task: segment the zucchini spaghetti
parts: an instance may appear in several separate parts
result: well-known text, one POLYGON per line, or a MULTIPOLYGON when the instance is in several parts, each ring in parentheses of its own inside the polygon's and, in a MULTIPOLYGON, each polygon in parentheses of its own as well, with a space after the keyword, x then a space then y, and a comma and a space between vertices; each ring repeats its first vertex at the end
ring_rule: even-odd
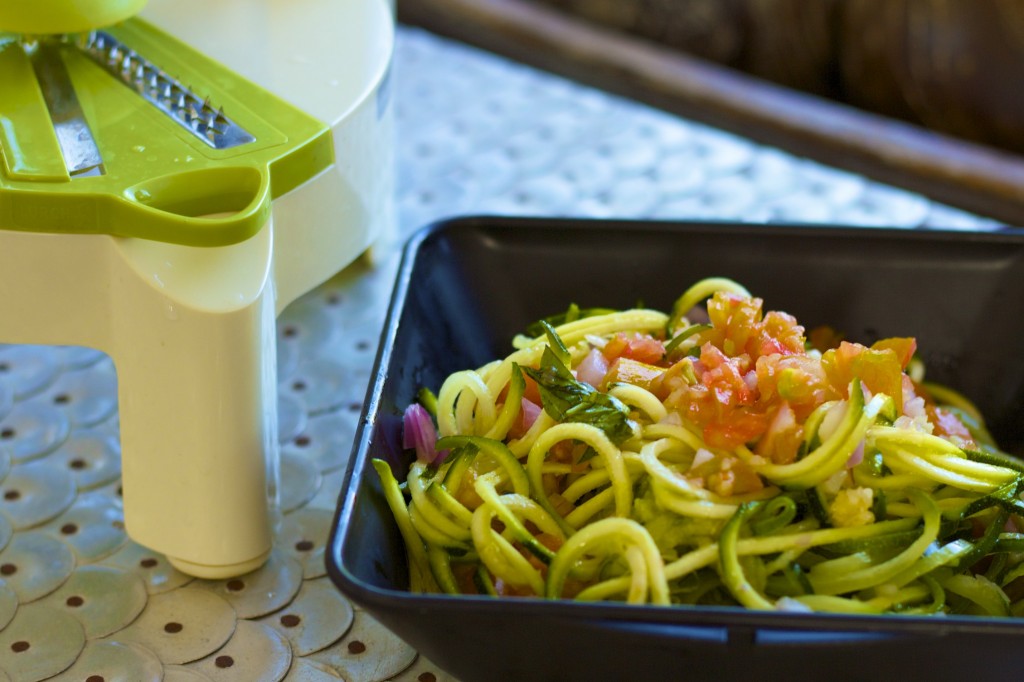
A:
POLYGON ((477 369, 455 372, 434 395, 425 389, 404 415, 404 446, 417 453, 401 484, 385 460, 372 460, 406 546, 413 591, 658 604, 742 605, 747 608, 854 613, 959 613, 998 616, 1024 615, 1024 464, 998 449, 973 404, 952 390, 926 381, 913 338, 888 338, 866 345, 846 341, 827 327, 808 334, 788 313, 763 310, 763 303, 734 281, 714 277, 696 283, 679 298, 670 314, 640 308, 622 311, 576 308, 541 322, 513 341, 514 353, 477 369))

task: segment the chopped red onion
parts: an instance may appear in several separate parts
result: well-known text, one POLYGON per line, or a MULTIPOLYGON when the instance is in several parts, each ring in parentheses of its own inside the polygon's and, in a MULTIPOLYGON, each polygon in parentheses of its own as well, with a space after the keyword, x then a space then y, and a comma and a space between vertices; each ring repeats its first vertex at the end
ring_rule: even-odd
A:
POLYGON ((743 379, 748 388, 755 391, 758 387, 758 381, 755 369, 749 371, 744 375, 743 374, 743 379))
POLYGON ((857 447, 851 454, 846 464, 847 469, 855 467, 863 461, 865 445, 865 442, 862 440, 857 447))
POLYGON ((597 388, 601 385, 609 369, 609 365, 608 361, 600 350, 596 349, 592 349, 576 368, 576 375, 578 380, 597 388))
POLYGON ((532 426, 541 413, 542 408, 527 398, 522 398, 520 412, 508 432, 508 437, 515 439, 521 438, 532 426))
POLYGON ((524 430, 529 430, 539 416, 542 410, 542 408, 528 399, 523 398, 521 402, 522 406, 522 420, 524 430))
POLYGON ((421 405, 415 403, 407 407, 403 415, 403 448, 415 448, 418 460, 426 464, 441 463, 447 455, 447 451, 438 452, 435 447, 437 440, 437 432, 431 416, 427 410, 421 405))

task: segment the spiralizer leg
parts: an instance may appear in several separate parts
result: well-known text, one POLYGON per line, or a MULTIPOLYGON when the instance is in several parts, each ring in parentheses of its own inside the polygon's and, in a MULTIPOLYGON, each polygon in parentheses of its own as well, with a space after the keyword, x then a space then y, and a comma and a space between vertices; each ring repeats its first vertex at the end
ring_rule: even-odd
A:
POLYGON ((86 345, 108 352, 117 367, 122 451, 122 478, 127 532, 135 541, 163 554, 180 570, 199 577, 220 578, 241 574, 259 567, 270 552, 277 465, 275 322, 275 293, 271 276, 272 226, 268 224, 259 234, 244 243, 210 250, 92 235, 42 235, 0 231, 0 342, 86 345))
POLYGON ((186 573, 209 578, 222 578, 256 569, 268 556, 271 546, 271 495, 275 492, 277 465, 275 292, 270 275, 272 232, 269 224, 259 235, 242 244, 214 249, 199 249, 135 240, 121 242, 119 252, 131 269, 124 286, 114 287, 114 308, 127 312, 114 319, 114 361, 118 371, 123 460, 122 469, 126 527, 136 541, 166 554, 173 565, 186 573), (131 285, 129 275, 142 285, 131 285))
POLYGON ((202 577, 219 578, 243 573, 261 566, 270 551, 266 455, 276 448, 276 415, 272 391, 275 384, 274 334, 264 334, 264 327, 274 319, 265 294, 251 305, 229 313, 208 313, 181 306, 171 320, 157 306, 142 308, 131 324, 141 323, 142 328, 129 332, 137 346, 120 345, 116 357, 123 457, 122 476, 126 526, 130 535, 143 545, 162 551, 179 570, 202 577))

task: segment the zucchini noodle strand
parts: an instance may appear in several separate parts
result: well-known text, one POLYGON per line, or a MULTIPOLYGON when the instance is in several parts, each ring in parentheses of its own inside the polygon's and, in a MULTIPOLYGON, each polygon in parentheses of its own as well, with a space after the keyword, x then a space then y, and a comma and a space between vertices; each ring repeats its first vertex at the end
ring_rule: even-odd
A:
POLYGON ((496 417, 495 410, 495 400, 492 392, 475 371, 467 370, 452 374, 444 383, 438 395, 437 408, 438 430, 441 436, 460 434, 477 434, 478 430, 487 430, 492 426, 496 417))
MULTIPOLYGON (((545 491, 542 479, 541 466, 547 453, 559 442, 567 440, 581 441, 595 450, 602 459, 609 474, 610 485, 614 492, 615 514, 622 517, 628 516, 631 508, 632 500, 632 490, 621 451, 610 441, 603 431, 591 425, 579 423, 563 423, 554 426, 543 433, 534 444, 528 455, 526 468, 534 498, 550 513, 558 519, 562 518, 553 508, 545 491)), ((571 525, 567 530, 570 534, 573 530, 571 525)))
POLYGON ((666 605, 670 603, 668 586, 662 560, 657 548, 647 531, 639 524, 632 520, 619 518, 606 518, 586 526, 570 537, 556 555, 549 568, 546 590, 546 597, 556 598, 561 596, 564 583, 575 563, 584 553, 611 552, 616 555, 621 555, 629 548, 635 548, 634 555, 629 564, 633 569, 630 586, 631 593, 640 592, 645 594, 653 604, 666 605))

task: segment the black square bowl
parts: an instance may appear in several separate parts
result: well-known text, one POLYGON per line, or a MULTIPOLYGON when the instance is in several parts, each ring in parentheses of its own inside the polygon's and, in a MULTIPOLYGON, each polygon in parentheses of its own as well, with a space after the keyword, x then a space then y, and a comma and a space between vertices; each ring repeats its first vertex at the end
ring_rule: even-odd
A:
POLYGON ((1024 620, 971 617, 852 616, 755 612, 734 608, 628 606, 623 604, 409 594, 405 549, 369 458, 382 457, 403 473, 411 457, 401 449, 401 413, 423 385, 436 391, 450 372, 480 366, 511 351, 510 339, 536 319, 564 310, 570 304, 625 308, 638 302, 666 311, 687 286, 706 275, 731 277, 765 300, 765 308, 789 311, 808 328, 825 323, 864 343, 889 336, 916 336, 930 379, 951 384, 977 403, 1004 449, 1024 450, 1024 231, 968 232, 496 218, 453 219, 417 234, 406 247, 362 420, 329 543, 327 562, 331 578, 346 595, 439 665, 462 680, 789 680, 1014 679, 1024 676, 1024 620))

